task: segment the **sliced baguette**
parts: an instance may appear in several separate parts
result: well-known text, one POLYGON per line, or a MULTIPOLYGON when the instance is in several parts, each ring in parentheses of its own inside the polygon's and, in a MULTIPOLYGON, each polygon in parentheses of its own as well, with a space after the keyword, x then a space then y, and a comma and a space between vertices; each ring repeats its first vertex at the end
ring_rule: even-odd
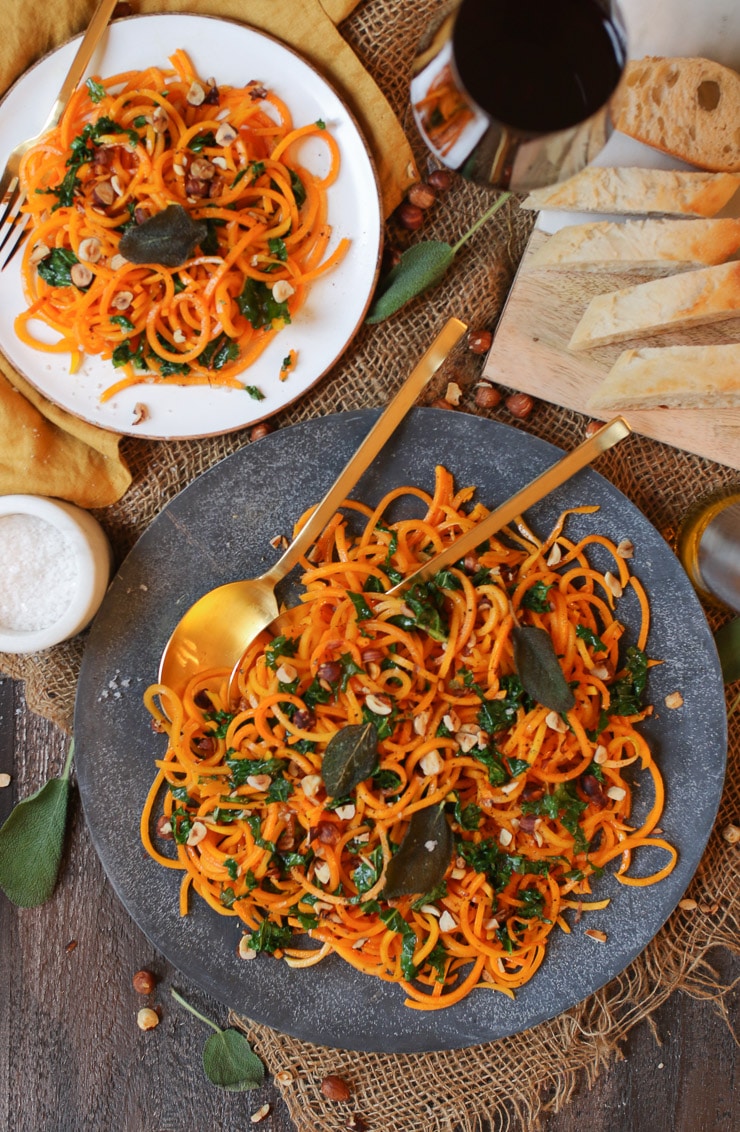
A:
POLYGON ((740 246, 740 219, 658 219, 587 223, 562 228, 551 236, 529 259, 529 267, 555 270, 627 270, 635 268, 670 269, 724 263, 736 254, 740 246))
POLYGON ((694 408, 707 409, 740 408, 740 343, 733 344, 632 349, 622 353, 604 380, 587 402, 590 411, 607 413, 641 409, 672 408, 694 408))
POLYGON ((569 344, 570 350, 582 350, 674 329, 726 320, 740 315, 740 263, 734 262, 661 278, 597 296, 592 299, 574 331, 569 344))
POLYGON ((630 167, 601 167, 589 166, 573 177, 555 185, 533 190, 522 203, 521 208, 536 210, 548 209, 585 212, 646 215, 652 214, 714 216, 728 203, 740 186, 740 174, 665 170, 630 167))
POLYGON ((611 104, 613 121, 618 131, 707 171, 740 171, 740 77, 736 71, 701 57, 664 58, 648 57, 628 63, 611 104))

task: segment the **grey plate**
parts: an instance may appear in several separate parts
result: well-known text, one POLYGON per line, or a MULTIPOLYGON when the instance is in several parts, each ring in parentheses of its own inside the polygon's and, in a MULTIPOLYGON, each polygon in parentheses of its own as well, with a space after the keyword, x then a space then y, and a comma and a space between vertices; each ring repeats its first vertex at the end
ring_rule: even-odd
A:
MULTIPOLYGON (((127 910, 156 947, 187 977, 232 1008, 282 1031, 328 1046, 360 1050, 419 1051, 460 1047, 519 1032, 576 1004, 614 977, 647 945, 677 904, 699 862, 717 812, 726 766, 726 718, 722 679, 711 632, 686 575, 662 537, 624 495, 590 468, 527 513, 533 528, 544 536, 564 507, 588 502, 601 505, 596 515, 570 517, 567 530, 574 538, 592 527, 614 539, 631 538, 636 547, 633 567, 650 595, 653 622, 647 651, 664 662, 651 670, 648 690, 656 712, 643 726, 665 777, 667 800, 661 826, 681 855, 670 877, 646 889, 623 887, 608 873, 595 885, 597 895, 614 897, 606 910, 585 915, 569 937, 557 929, 542 967, 515 999, 478 990, 457 1006, 429 1013, 406 1009, 400 988, 358 973, 334 956, 307 970, 294 970, 266 955, 247 963, 236 956, 240 920, 218 915, 196 897, 186 918, 178 916, 179 873, 151 862, 138 840, 139 817, 154 772, 153 759, 163 755, 166 740, 152 733, 141 693, 156 676, 161 650, 184 610, 208 589, 238 577, 259 574, 277 557, 268 540, 289 529, 308 504, 319 499, 375 421, 377 412, 366 410, 304 422, 243 448, 199 478, 166 507, 134 547, 114 579, 90 634, 79 681, 75 720, 77 778, 92 837, 108 877, 127 910), (685 706, 672 712, 663 706, 664 696, 680 689, 685 706), (608 942, 601 946, 583 934, 588 926, 605 930, 608 942)), ((556 447, 499 423, 440 410, 416 408, 357 487, 356 496, 371 504, 391 487, 404 483, 430 488, 438 461, 450 468, 459 485, 475 484, 488 507, 502 501, 559 457, 556 447)), ((649 873, 662 865, 666 855, 651 849, 637 856, 635 866, 649 873)), ((648 811, 653 792, 645 774, 636 792, 637 818, 648 811)), ((630 589, 620 603, 620 618, 628 625, 638 622, 630 589)))

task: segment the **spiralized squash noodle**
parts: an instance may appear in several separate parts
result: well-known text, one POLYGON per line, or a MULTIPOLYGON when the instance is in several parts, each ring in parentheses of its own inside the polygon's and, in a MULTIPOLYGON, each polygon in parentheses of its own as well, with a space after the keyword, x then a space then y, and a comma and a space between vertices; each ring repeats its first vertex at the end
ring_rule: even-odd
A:
MULTIPOLYGON (((149 68, 89 81, 74 93, 59 125, 26 152, 19 172, 32 228, 24 249, 22 275, 27 308, 16 318, 15 329, 21 341, 42 351, 70 354, 72 373, 78 370, 84 355, 99 355, 120 369, 121 378, 104 391, 102 401, 143 380, 179 385, 208 384, 245 389, 243 374, 300 309, 313 280, 336 265, 348 251, 348 239, 332 241, 327 191, 339 173, 340 157, 336 141, 322 120, 296 127, 286 102, 254 80, 243 87, 217 86, 198 77, 184 50, 171 55, 172 69, 149 68), (207 234, 174 266, 130 262, 118 250, 123 233, 172 207, 180 206, 194 223, 205 223, 207 234), (325 164, 321 176, 301 164, 301 144, 313 146, 312 166, 325 164), (55 333, 37 332, 38 321, 55 333)), ((293 367, 276 368, 275 383, 293 367)), ((262 391, 246 386, 258 398, 262 391)))
POLYGON ((596 511, 587 505, 564 514, 544 543, 521 522, 418 590, 387 596, 385 591, 486 514, 469 487, 457 491, 449 472, 438 467, 433 494, 411 487, 390 492, 375 509, 349 500, 321 536, 304 565, 302 600, 253 643, 241 664, 239 706, 226 703, 228 672, 199 672, 181 696, 155 683, 144 696, 156 728, 169 735, 141 820, 142 841, 155 861, 182 872, 181 911, 185 914, 191 889, 219 913, 241 919, 247 956, 270 949, 292 966, 305 967, 333 953, 366 974, 401 984, 410 1009, 442 1009, 481 987, 512 995, 540 968, 555 926, 570 933, 569 913, 597 912, 610 902, 591 889, 606 863, 618 859, 617 878, 622 884, 651 885, 672 871, 677 852, 657 831, 664 800, 661 774, 637 725, 651 709, 638 703, 644 692, 649 609, 643 589, 615 545, 596 533, 572 542, 566 532, 571 515, 596 511), (442 805, 455 842, 436 890, 383 899, 388 862, 398 853, 413 815, 442 805), (531 700, 513 665, 512 626, 535 625, 548 632, 576 704, 563 715, 531 700), (374 723, 378 736, 378 767, 343 798, 330 798, 321 776, 327 742, 348 724, 374 723), (615 593, 635 589, 643 623, 631 628, 638 643, 626 649, 615 593), (654 804, 637 828, 632 818, 633 773, 640 767, 653 783, 654 804), (630 872, 634 854, 647 845, 665 851, 666 863, 649 876, 630 872), (390 520, 386 512, 403 494, 423 503, 423 518, 390 520), (159 810, 159 831, 174 839, 174 857, 152 830, 159 810), (607 555, 610 564, 602 572, 589 559, 607 555))

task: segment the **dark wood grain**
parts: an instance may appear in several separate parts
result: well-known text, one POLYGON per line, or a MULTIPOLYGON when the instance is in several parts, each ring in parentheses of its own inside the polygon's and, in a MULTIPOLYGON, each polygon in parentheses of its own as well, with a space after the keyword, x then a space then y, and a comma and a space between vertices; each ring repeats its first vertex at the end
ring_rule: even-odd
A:
MULTIPOLYGON (((266 1132, 294 1132, 294 1126, 272 1080, 256 1091, 240 1094, 222 1092, 206 1082, 201 1067, 201 1050, 210 1030, 174 1003, 169 992, 173 985, 204 1014, 225 1026, 226 1010, 188 983, 152 948, 118 901, 104 875, 87 832, 77 794, 73 791, 68 835, 59 884, 52 900, 41 908, 17 910, 0 893, 0 953, 3 958, 3 989, 0 998, 0 1127, 13 1132, 93 1132, 111 1129, 122 1132, 243 1132, 257 1108, 269 1102, 270 1114, 257 1127, 266 1132), (144 999, 132 988, 132 976, 143 967, 157 976, 156 993, 144 999), (144 1034, 135 1023, 141 1005, 158 1006, 162 1019, 157 1028, 144 1034)), ((608 1127, 611 1132, 729 1132, 740 1126, 737 1048, 726 1025, 711 1005, 677 994, 654 1017, 659 1046, 648 1023, 636 1026, 624 1046, 625 1059, 604 1072, 590 1092, 584 1087, 564 1110, 545 1119, 542 1132, 599 1132, 608 1127)), ((0 820, 16 799, 34 790, 62 768, 68 740, 54 726, 26 711, 20 686, 0 679, 0 770, 12 774, 12 786, 0 792, 0 820)), ((740 976, 740 965, 723 952, 717 954, 715 965, 727 981, 740 976)), ((729 1004, 735 1024, 740 1021, 737 997, 729 1004)), ((526 1132, 515 1122, 511 1132, 526 1132)))

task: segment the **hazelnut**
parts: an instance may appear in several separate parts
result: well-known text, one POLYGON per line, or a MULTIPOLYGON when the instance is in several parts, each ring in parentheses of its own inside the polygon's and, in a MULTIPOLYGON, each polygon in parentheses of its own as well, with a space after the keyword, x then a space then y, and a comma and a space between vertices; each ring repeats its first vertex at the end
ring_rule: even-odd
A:
POLYGON ((171 819, 165 815, 161 815, 158 819, 156 825, 156 836, 165 840, 172 840, 174 836, 173 833, 171 819))
POLYGON ((330 1100, 337 1101, 345 1101, 349 1099, 351 1090, 347 1082, 342 1078, 336 1075, 328 1075, 322 1080, 320 1088, 322 1093, 330 1100))
POLYGON ((740 840, 740 827, 733 823, 729 823, 722 831, 722 838, 730 845, 736 845, 740 840))
POLYGON ((478 354, 483 354, 489 352, 492 342, 492 332, 486 329, 478 329, 470 331, 468 338, 468 347, 471 352, 478 354))
POLYGON ((535 403, 533 398, 529 394, 518 392, 509 395, 505 401, 506 407, 513 417, 524 420, 530 416, 534 408, 535 403))
POLYGON ((96 204, 106 207, 113 203, 115 194, 111 181, 102 181, 95 186, 92 195, 96 204))
POLYGON ((478 408, 487 409, 492 409, 499 405, 502 399, 502 394, 494 385, 487 381, 483 381, 476 385, 474 399, 475 404, 478 408))
POLYGON ((137 1014, 137 1025, 141 1030, 146 1031, 153 1029, 158 1025, 160 1020, 158 1015, 155 1010, 147 1007, 139 1010, 137 1014))
POLYGON ((431 185, 427 183, 420 182, 411 186, 407 194, 407 199, 412 205, 424 210, 430 207, 435 203, 437 195, 435 188, 431 185))
POLYGON ((430 172, 426 182, 436 190, 444 192, 450 188, 452 183, 452 175, 448 170, 442 169, 437 169, 430 172))
POLYGON ((603 425, 603 422, 599 420, 592 420, 587 424, 585 431, 585 436, 588 440, 595 435, 603 425))
POLYGON ((423 210, 416 205, 406 201, 401 204, 398 208, 396 214, 399 224, 403 227, 411 231, 419 229, 423 222, 423 210))
POLYGON ((148 995, 152 993, 154 989, 156 980, 153 974, 149 971, 145 969, 141 969, 135 973, 132 980, 134 989, 137 993, 144 995, 148 995))
POLYGON ((253 427, 250 431, 249 436, 250 441, 255 441, 263 438, 273 431, 272 426, 265 422, 261 422, 253 427))
POLYGON ((431 407, 451 410, 455 407, 444 398, 439 398, 435 399, 431 404, 431 407))
POLYGON ((82 263, 78 262, 73 265, 70 270, 70 277, 73 284, 80 289, 87 287, 92 281, 93 277, 93 273, 89 267, 82 263))
MULTIPOLYGON (((396 247, 390 244, 386 244, 383 251, 382 264, 382 273, 386 274, 395 268, 401 262, 401 251, 396 247)), ((48 250, 43 254, 48 254, 48 250)))

